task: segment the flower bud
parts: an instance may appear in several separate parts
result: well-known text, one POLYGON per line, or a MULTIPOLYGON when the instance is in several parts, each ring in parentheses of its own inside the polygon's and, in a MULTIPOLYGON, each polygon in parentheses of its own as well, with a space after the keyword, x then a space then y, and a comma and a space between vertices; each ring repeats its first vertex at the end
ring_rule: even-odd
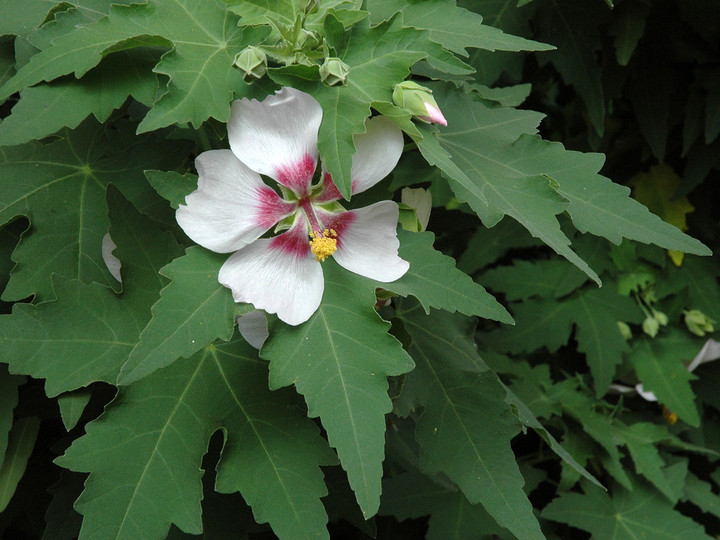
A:
POLYGON ((632 332, 629 326, 629 325, 622 321, 617 321, 618 328, 624 340, 627 341, 631 339, 632 337, 632 332))
POLYGON ((427 190, 420 188, 415 189, 406 187, 401 190, 401 203, 414 210, 416 215, 418 231, 425 231, 427 227, 430 215, 432 204, 432 198, 431 193, 427 190))
POLYGON ((658 322, 655 318, 649 316, 643 321, 642 325, 643 331, 649 336, 654 338, 657 334, 660 326, 658 322))
POLYGON ((254 80, 262 78, 266 73, 267 69, 267 58, 265 52, 258 48, 253 46, 249 46, 236 55, 234 60, 233 65, 238 68, 244 73, 243 78, 246 82, 251 82, 254 80))
POLYGON ((690 332, 698 336, 703 336, 708 332, 714 332, 714 325, 715 321, 707 317, 704 313, 699 310, 693 309, 694 310, 684 311, 685 323, 690 332))
POLYGON ((319 68, 319 72, 322 82, 328 86, 332 86, 345 85, 350 69, 350 67, 337 57, 327 57, 319 68))
POLYGON ((667 326, 669 320, 666 314, 660 311, 654 310, 653 311, 653 318, 662 326, 667 326))
POLYGON ((411 81, 405 81, 395 85, 393 92, 393 102, 420 120, 427 123, 436 123, 447 127, 447 122, 432 95, 431 90, 411 81))

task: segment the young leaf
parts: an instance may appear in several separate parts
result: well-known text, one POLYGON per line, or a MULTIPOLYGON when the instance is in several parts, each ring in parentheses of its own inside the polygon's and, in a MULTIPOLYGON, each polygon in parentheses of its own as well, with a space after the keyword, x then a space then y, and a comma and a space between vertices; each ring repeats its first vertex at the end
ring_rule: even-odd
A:
POLYGON ((170 233, 164 232, 148 218, 142 215, 114 189, 107 195, 110 202, 111 236, 117 245, 115 255, 122 261, 123 293, 120 297, 110 289, 96 283, 89 285, 55 276, 53 283, 58 300, 36 304, 16 303, 12 314, 0 316, 0 351, 13 372, 29 374, 36 378, 46 378, 45 390, 50 397, 100 381, 114 383, 121 367, 138 341, 140 333, 150 318, 150 309, 167 281, 157 273, 169 261, 181 254, 182 250, 170 233))
POLYGON ((373 308, 376 301, 372 282, 342 269, 329 259, 323 264, 325 287, 322 303, 314 315, 301 326, 278 325, 262 350, 262 356, 270 361, 270 387, 277 388, 293 384, 306 399, 309 417, 320 417, 331 445, 336 449, 366 520, 377 511, 381 489, 382 464, 384 455, 385 415, 393 408, 388 393, 387 376, 404 374, 413 368, 413 362, 395 338, 387 334, 389 324, 381 320, 373 308))
POLYGON ((410 351, 417 364, 416 369, 406 377, 405 387, 410 387, 424 409, 417 423, 416 438, 421 447, 420 466, 426 472, 432 474, 442 472, 457 484, 471 503, 480 503, 499 525, 506 528, 519 538, 530 539, 543 539, 538 522, 533 514, 531 505, 522 489, 524 483, 509 442, 521 429, 505 400, 507 392, 492 371, 470 370, 459 365, 460 354, 456 353, 457 332, 448 332, 448 323, 440 325, 436 315, 425 316, 416 305, 399 313, 413 340, 410 351))
POLYGON ((411 233, 402 229, 398 234, 400 241, 399 255, 410 263, 410 269, 404 276, 392 283, 378 283, 378 286, 404 296, 412 295, 419 299, 427 311, 432 307, 446 310, 451 312, 456 311, 468 315, 475 315, 512 324, 512 318, 502 305, 497 302, 485 289, 455 267, 453 259, 433 249, 434 235, 430 232, 411 233))
POLYGON ((178 360, 172 367, 159 371, 122 390, 103 416, 87 425, 87 435, 77 440, 57 462, 67 468, 91 473, 75 506, 84 516, 81 537, 143 538, 160 539, 167 535, 171 523, 192 534, 202 533, 200 502, 202 495, 200 465, 211 435, 220 428, 226 432, 226 443, 218 469, 216 489, 222 492, 240 491, 260 522, 268 521, 280 538, 329 538, 325 525, 327 518, 320 500, 326 493, 319 465, 332 463, 334 459, 317 428, 299 412, 292 392, 269 392, 265 383, 267 375, 266 365, 258 360, 255 351, 240 338, 229 343, 207 347, 191 358, 178 360))
POLYGON ((159 271, 171 281, 160 293, 160 299, 152 306, 152 318, 140 335, 140 340, 123 366, 118 379, 119 384, 127 385, 173 362, 179 357, 188 357, 218 338, 227 341, 232 335, 234 323, 233 315, 235 306, 230 290, 220 284, 217 280, 217 274, 226 257, 196 246, 188 249, 185 255, 176 259, 159 271))

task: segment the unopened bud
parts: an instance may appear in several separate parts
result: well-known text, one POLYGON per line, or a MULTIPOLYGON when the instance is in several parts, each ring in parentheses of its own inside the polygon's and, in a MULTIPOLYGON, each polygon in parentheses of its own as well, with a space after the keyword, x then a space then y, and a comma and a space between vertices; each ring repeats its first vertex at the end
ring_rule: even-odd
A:
POLYGON ((265 52, 258 48, 253 46, 249 46, 236 55, 234 60, 233 65, 243 71, 243 79, 247 82, 262 78, 266 74, 267 68, 267 58, 265 52))
POLYGON ((703 336, 708 332, 713 332, 715 321, 706 316, 704 313, 699 310, 693 309, 694 310, 684 311, 685 323, 690 332, 698 336, 703 336))
POLYGON ((432 91, 429 89, 411 81, 405 81, 395 85, 393 92, 393 100, 396 105, 402 108, 423 122, 440 124, 447 127, 447 122, 432 95, 432 91))
POLYGON ((669 320, 666 314, 660 311, 654 310, 653 311, 653 318, 662 326, 667 326, 669 320))
POLYGON ((319 68, 319 72, 322 82, 328 86, 332 86, 345 85, 350 69, 350 67, 337 57, 328 57, 319 68))
POLYGON ((660 326, 658 322, 655 318, 649 316, 642 322, 642 328, 645 333, 650 336, 654 338, 657 334, 660 326))
POLYGON ((632 332, 629 326, 629 325, 622 321, 617 321, 618 328, 624 340, 627 341, 631 339, 632 337, 632 332))
POLYGON ((401 190, 401 203, 415 211, 419 231, 425 231, 427 227, 430 215, 432 204, 432 198, 431 193, 427 190, 420 188, 415 189, 406 187, 401 190))

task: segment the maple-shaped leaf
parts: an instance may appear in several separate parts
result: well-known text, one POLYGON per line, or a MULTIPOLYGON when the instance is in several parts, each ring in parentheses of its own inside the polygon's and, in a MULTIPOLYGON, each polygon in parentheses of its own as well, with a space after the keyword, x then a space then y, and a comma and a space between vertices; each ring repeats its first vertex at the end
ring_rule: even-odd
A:
POLYGON ((666 334, 653 339, 645 339, 637 343, 629 358, 642 384, 645 391, 653 392, 661 403, 687 423, 695 427, 699 426, 700 420, 694 401, 695 397, 689 382, 697 377, 687 370, 684 363, 692 360, 702 346, 697 339, 687 333, 671 328, 666 334))
POLYGON ((180 357, 188 357, 218 338, 227 341, 233 334, 235 305, 230 290, 218 282, 217 275, 226 257, 196 246, 188 249, 185 255, 176 259, 159 272, 171 281, 160 293, 160 299, 152 306, 152 318, 142 332, 138 343, 123 366, 118 379, 119 384, 126 385, 170 364, 180 357))
POLYGON ((27 216, 32 226, 23 236, 13 255, 16 265, 3 295, 4 301, 19 300, 34 294, 37 301, 54 297, 49 277, 55 273, 69 279, 108 284, 116 283, 103 261, 101 246, 109 224, 105 201, 106 186, 112 182, 140 210, 162 221, 164 214, 156 205, 163 202, 144 181, 143 170, 153 166, 165 167, 183 155, 188 146, 177 141, 162 143, 149 136, 135 137, 122 123, 112 130, 89 119, 73 131, 63 130, 59 140, 46 145, 36 142, 4 149, 0 153, 0 169, 7 180, 0 195, 0 222, 6 223, 18 216, 27 216))
POLYGON ((330 443, 337 451, 366 520, 377 511, 381 489, 382 463, 384 458, 385 414, 391 411, 392 404, 388 394, 387 376, 404 374, 413 368, 413 362, 397 340, 386 332, 390 325, 382 320, 373 308, 375 301, 375 283, 342 269, 329 258, 323 265, 325 287, 321 306, 307 322, 299 326, 277 325, 261 352, 263 358, 270 360, 270 387, 277 388, 294 384, 298 392, 306 398, 309 417, 320 417, 330 443))
POLYGON ((319 429, 298 410, 297 397, 290 391, 270 392, 267 388, 267 364, 259 360, 255 351, 240 338, 228 343, 209 346, 188 359, 183 359, 122 390, 103 415, 86 426, 86 435, 75 441, 57 463, 73 470, 91 473, 74 507, 84 516, 80 538, 101 537, 163 539, 167 534, 171 523, 192 534, 202 533, 200 501, 202 494, 200 465, 211 435, 220 428, 225 432, 225 445, 217 470, 215 490, 226 493, 239 491, 252 507, 258 522, 269 522, 280 538, 329 538, 326 528, 327 517, 320 499, 327 493, 319 466, 334 463, 335 457, 319 434, 319 429))
POLYGON ((616 294, 611 283, 599 289, 585 289, 563 301, 551 300, 531 300, 514 304, 511 309, 517 325, 510 332, 503 328, 480 337, 480 343, 502 352, 518 353, 529 352, 545 347, 552 353, 568 342, 573 324, 577 329, 578 350, 585 353, 595 384, 597 396, 603 395, 611 383, 617 366, 623 361, 623 354, 631 351, 618 329, 617 321, 639 323, 642 319, 642 314, 634 299, 616 294))
POLYGON ((365 20, 356 25, 348 32, 333 17, 329 17, 325 25, 333 30, 327 36, 335 50, 335 55, 350 67, 346 86, 326 86, 316 77, 308 82, 305 69, 296 74, 296 66, 268 70, 268 74, 275 82, 303 90, 313 95, 323 107, 323 119, 319 131, 318 147, 324 164, 342 194, 349 199, 351 190, 351 179, 350 174, 354 150, 353 135, 365 132, 364 122, 371 114, 370 106, 375 102, 392 103, 393 86, 408 77, 410 66, 426 56, 422 37, 426 33, 403 27, 400 16, 371 28, 369 21, 365 20))
POLYGON ((474 353, 468 354, 463 347, 464 340, 457 339, 457 329, 452 328, 453 320, 425 314, 417 303, 398 310, 399 315, 412 339, 410 351, 417 365, 415 370, 406 376, 404 388, 413 393, 423 409, 416 426, 416 438, 421 447, 420 466, 423 471, 430 474, 443 473, 456 483, 471 503, 480 503, 499 525, 506 528, 519 538, 544 538, 529 501, 522 489, 524 483, 509 442, 520 430, 520 425, 506 401, 507 392, 491 370, 481 371, 480 361, 474 353))
POLYGON ((692 473, 688 473, 683 488, 683 493, 682 500, 691 502, 705 512, 713 515, 720 518, 720 498, 717 494, 713 492, 711 484, 700 479, 692 473))
POLYGON ((112 289, 95 283, 89 285, 54 275, 53 284, 57 300, 44 302, 37 305, 18 303, 14 305, 12 315, 0 315, 0 350, 4 361, 9 362, 11 372, 29 374, 36 378, 46 378, 45 390, 49 397, 85 386, 96 381, 114 383, 121 367, 138 341, 141 332, 150 318, 150 309, 167 281, 158 271, 172 259, 182 254, 182 250, 170 233, 165 232, 147 217, 140 214, 115 189, 109 192, 111 226, 110 233, 117 247, 114 253, 122 262, 123 294, 118 296, 112 289))
POLYGON ((392 283, 377 283, 378 286, 404 296, 412 295, 419 299, 425 309, 436 308, 459 312, 468 315, 475 315, 512 324, 512 319, 503 306, 496 301, 483 287, 476 283, 468 276, 456 268, 453 259, 433 249, 434 235, 430 232, 410 232, 402 230, 397 234, 400 241, 399 255, 410 263, 410 268, 406 274, 392 283))
POLYGON ((368 7, 372 23, 376 24, 391 17, 398 12, 402 13, 405 26, 428 31, 430 40, 440 44, 445 48, 463 56, 469 56, 465 48, 476 48, 492 51, 536 51, 553 49, 554 47, 520 37, 506 34, 498 28, 482 24, 483 19, 481 15, 457 6, 455 0, 425 0, 419 1, 397 0, 369 0, 368 7))
POLYGON ((172 51, 164 55, 153 71, 169 76, 167 90, 158 100, 138 128, 142 133, 175 123, 191 122, 196 128, 209 117, 224 122, 228 120, 233 93, 245 96, 251 89, 243 82, 240 70, 232 68, 234 56, 249 42, 256 42, 267 31, 263 29, 244 29, 237 26, 237 16, 229 12, 220 0, 209 0, 199 3, 188 0, 150 0, 146 3, 127 6, 113 5, 108 15, 92 24, 80 27, 55 39, 51 46, 34 55, 0 90, 0 100, 24 88, 71 73, 79 78, 113 51, 150 45, 155 46, 172 47, 172 51))
POLYGON ((584 486, 584 494, 571 492, 562 494, 548 505, 541 514, 544 518, 568 524, 591 533, 594 538, 605 538, 617 540, 635 540, 639 538, 651 538, 655 540, 676 540, 680 538, 703 540, 711 540, 710 536, 706 535, 702 526, 674 509, 674 505, 666 500, 657 492, 638 482, 633 482, 631 490, 616 486, 611 495, 596 487, 588 485, 584 486))
POLYGON ((658 296, 665 291, 678 292, 687 289, 687 309, 698 309, 710 318, 716 321, 720 321, 720 304, 717 300, 720 296, 720 284, 718 284, 718 276, 720 276, 720 265, 718 265, 717 258, 709 259, 694 257, 684 257, 682 267, 678 268, 673 266, 668 269, 669 277, 657 284, 658 296))
MULTIPOLYGON (((682 180, 668 164, 659 164, 654 166, 646 173, 639 173, 630 179, 629 183, 633 189, 633 197, 666 222, 673 225, 682 231, 688 231, 686 218, 689 213, 694 212, 694 208, 686 197, 678 198, 676 196, 682 184, 682 180)), ((676 266, 681 266, 685 254, 679 251, 670 250, 669 254, 676 266)))
POLYGON ((540 117, 532 113, 505 108, 492 108, 468 94, 433 86, 449 125, 439 130, 423 127, 424 139, 416 141, 422 153, 442 169, 459 199, 468 203, 487 226, 491 227, 507 214, 525 226, 529 231, 594 279, 600 281, 594 271, 569 248, 570 241, 561 231, 555 215, 566 210, 579 231, 605 237, 617 245, 624 237, 690 253, 709 255, 710 251, 706 246, 666 223, 629 197, 629 190, 598 174, 603 162, 602 155, 567 151, 561 144, 542 140, 535 132, 540 117), (434 157, 443 149, 450 157, 452 164, 464 173, 461 177, 434 157))
POLYGON ((129 96, 148 106, 152 105, 158 87, 157 76, 151 71, 158 60, 155 52, 139 50, 119 52, 110 56, 80 80, 67 76, 47 84, 39 84, 21 91, 19 100, 14 106, 11 113, 0 125, 0 146, 11 146, 46 137, 64 127, 75 128, 91 113, 99 122, 105 122, 113 111, 122 106, 129 96))
POLYGON ((399 521, 429 516, 426 539, 431 540, 461 539, 480 538, 496 536, 501 537, 507 534, 506 530, 498 526, 493 518, 478 504, 471 504, 460 490, 452 490, 452 486, 439 484, 418 471, 412 470, 387 479, 383 484, 383 494, 380 514, 393 516, 399 521))

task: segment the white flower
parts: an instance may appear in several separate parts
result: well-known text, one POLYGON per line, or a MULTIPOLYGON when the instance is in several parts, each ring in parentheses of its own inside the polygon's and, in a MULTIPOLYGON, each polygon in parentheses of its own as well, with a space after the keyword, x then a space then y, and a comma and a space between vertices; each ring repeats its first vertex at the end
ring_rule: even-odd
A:
MULTIPOLYGON (((360 209, 345 211, 338 202, 341 196, 330 175, 323 169, 322 179, 314 186, 312 182, 318 159, 317 141, 322 115, 321 105, 311 96, 292 88, 284 88, 261 102, 245 99, 233 102, 228 128, 231 150, 215 150, 202 153, 195 161, 199 176, 197 190, 189 195, 177 211, 177 221, 189 237, 202 246, 219 253, 233 253, 221 268, 218 278, 221 284, 231 289, 236 302, 247 302, 270 313, 275 313, 288 324, 297 325, 307 320, 319 306, 324 288, 324 280, 320 262, 332 255, 339 264, 348 270, 381 282, 391 282, 402 276, 410 265, 396 254, 399 246, 396 234, 398 207, 393 201, 382 201, 360 209), (260 173, 280 183, 283 198, 261 180, 260 173), (271 238, 259 238, 278 223, 283 233, 271 238)), ((402 132, 385 117, 368 119, 365 133, 354 138, 356 149, 351 172, 353 194, 366 190, 387 176, 397 164, 403 148, 402 132)))

